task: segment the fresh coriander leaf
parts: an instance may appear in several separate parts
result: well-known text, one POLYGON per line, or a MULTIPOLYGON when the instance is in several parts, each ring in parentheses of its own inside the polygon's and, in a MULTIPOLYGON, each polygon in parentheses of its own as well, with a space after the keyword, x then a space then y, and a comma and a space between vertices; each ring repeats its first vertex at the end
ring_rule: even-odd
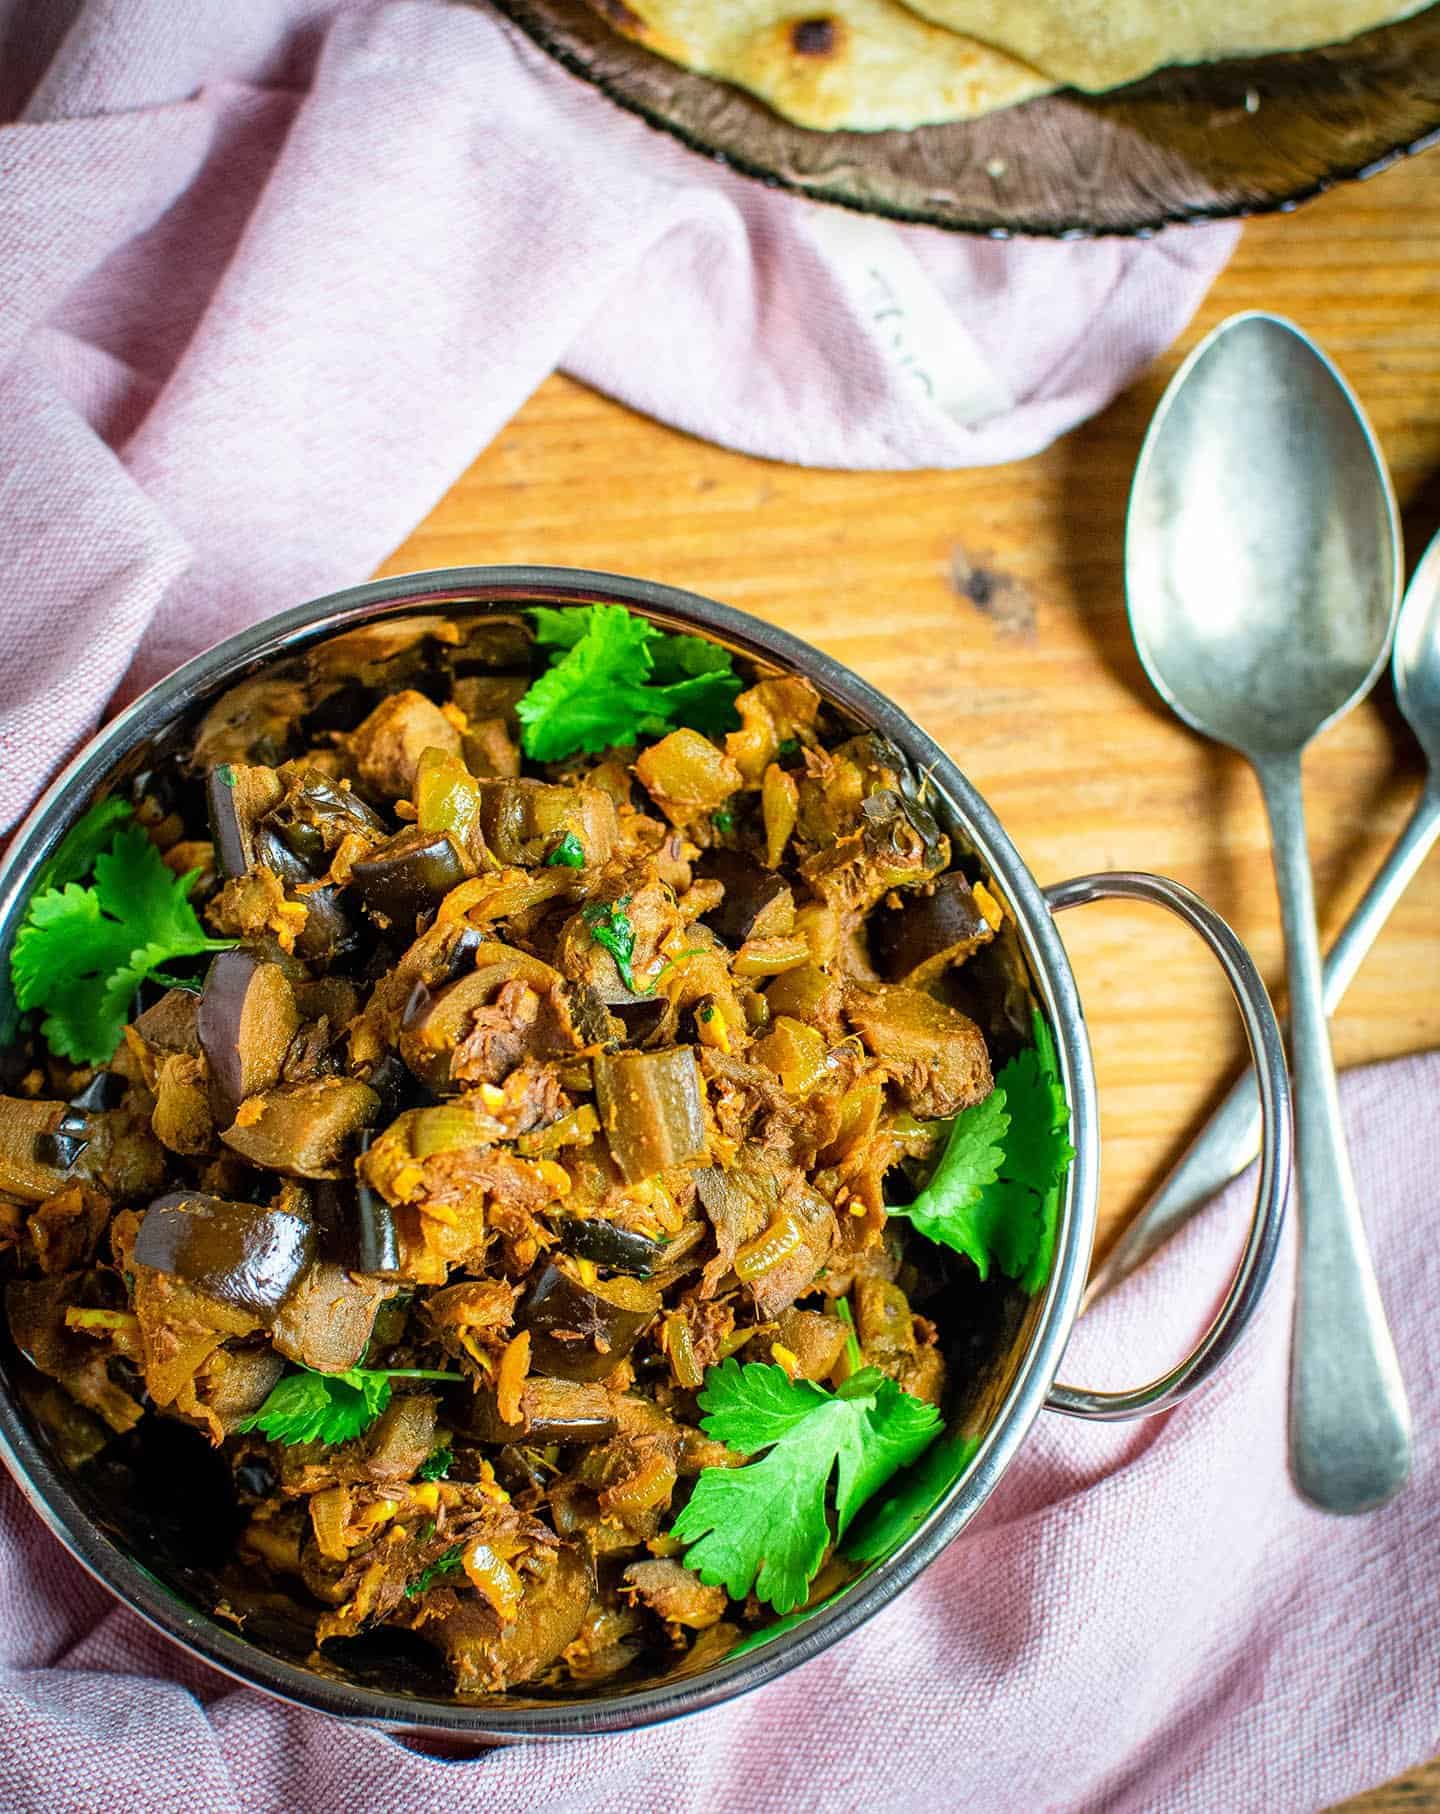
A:
POLYGON ((921 1233, 970 1256, 984 1279, 992 1261, 1031 1294, 1043 1288, 1053 1265, 1061 1189, 1073 1152, 1068 1136, 1069 1115, 1051 1031, 1038 1012, 1033 1015, 1034 1043, 1000 1070, 992 1097, 957 1117, 936 1173, 913 1204, 890 1213, 906 1216, 921 1233), (998 1147, 998 1162, 990 1179, 982 1175, 998 1147), (999 1097, 999 1108, 986 1115, 999 1097))
POLYGON ((982 1190, 996 1180, 1004 1155, 1003 1144, 1010 1125, 1004 1089, 997 1084, 988 1097, 960 1114, 953 1120, 944 1150, 926 1186, 909 1206, 891 1208, 889 1214, 906 1218, 925 1237, 971 1257, 982 1279, 987 1278, 995 1232, 991 1225, 993 1206, 982 1204, 982 1190))
POLYGON ((727 653, 698 638, 665 635, 644 619, 612 604, 562 611, 540 606, 531 611, 538 645, 563 651, 518 701, 524 751, 536 760, 553 760, 633 742, 641 735, 659 735, 682 724, 710 732, 734 724, 732 702, 741 685, 727 653), (665 684, 653 684, 658 671, 665 684))
POLYGON ((777 747, 777 758, 786 758, 798 752, 800 746, 799 739, 792 736, 781 740, 777 747))
POLYGON ((940 1428, 939 1411, 907 1394, 873 1368, 862 1369, 833 1394, 805 1380, 791 1381, 780 1366, 730 1361, 709 1370, 699 1400, 705 1433, 748 1456, 768 1447, 769 1453, 740 1468, 704 1468, 671 1533, 688 1545, 685 1561, 707 1584, 722 1585, 737 1600, 752 1590, 781 1614, 802 1606, 831 1541, 825 1501, 834 1476, 837 1535, 841 1537, 865 1500, 925 1449, 940 1428))
MULTIPOLYGON (((59 992, 80 978, 113 970, 126 963, 135 942, 127 928, 103 916, 95 891, 72 882, 32 898, 11 954, 11 977, 18 1005, 26 1010, 45 1004, 54 1006, 59 992)), ((93 991, 87 985, 82 994, 86 999, 93 991)))
POLYGON ((529 608, 528 614, 532 620, 535 644, 542 647, 570 648, 592 627, 591 609, 559 609, 541 606, 529 608))
POLYGON ((120 922, 133 921, 143 934, 135 942, 167 945, 171 956, 189 955, 192 950, 204 950, 209 943, 188 897, 200 873, 194 870, 179 878, 170 870, 141 826, 129 826, 117 834, 108 850, 96 857, 94 864, 94 889, 102 910, 120 922))
POLYGON ((647 687, 644 692, 651 709, 638 728, 646 735, 661 736, 680 725, 714 736, 735 728, 739 721, 732 706, 743 684, 733 672, 716 670, 660 687, 647 687))
POLYGON ((38 872, 33 894, 37 897, 47 890, 62 888, 69 882, 78 880, 89 873, 97 856, 110 842, 115 827, 133 817, 133 808, 123 799, 113 796, 90 807, 63 838, 60 843, 38 872))
POLYGON ((187 897, 197 874, 175 877, 141 827, 129 825, 114 833, 109 849, 93 856, 94 884, 83 888, 74 879, 33 896, 11 954, 11 974, 17 1002, 23 1009, 43 1008, 42 1032, 54 1051, 83 1063, 106 1064, 120 1040, 136 986, 170 960, 228 948, 234 942, 207 937, 187 897))
POLYGON ((449 1380, 463 1376, 442 1370, 414 1369, 375 1370, 356 1368, 332 1375, 303 1368, 280 1379, 258 1410, 237 1427, 241 1434, 257 1428, 267 1439, 293 1445, 316 1441, 332 1444, 343 1443, 363 1433, 383 1412, 391 1398, 391 1380, 398 1377, 449 1380))
POLYGON ((432 1450, 417 1471, 417 1479, 428 1482, 443 1479, 447 1476, 455 1458, 452 1448, 448 1445, 443 1445, 432 1450))
POLYGON ((543 861, 545 866, 562 866, 572 868, 582 868, 586 860, 584 845, 573 831, 566 831, 543 861))
POLYGON ((919 1460, 885 1497, 876 1499, 853 1528, 844 1547, 846 1555, 859 1562, 883 1561, 923 1524, 937 1504, 968 1467, 979 1447, 979 1436, 949 1436, 932 1443, 919 1460))
POLYGON ((914 1461, 935 1438, 943 1424, 936 1406, 903 1391, 895 1381, 867 1367, 837 1388, 836 1398, 848 1404, 857 1399, 868 1407, 839 1451, 835 1497, 837 1538, 842 1538, 862 1506, 899 1470, 914 1461))
POLYGON ((278 1382, 259 1409, 237 1427, 241 1434, 258 1429, 267 1439, 291 1445, 320 1441, 329 1444, 342 1443, 359 1435, 382 1414, 391 1396, 390 1382, 386 1374, 353 1369, 341 1374, 321 1374, 307 1369, 289 1374, 278 1382))
POLYGON ((714 812, 711 817, 711 822, 715 829, 723 834, 727 834, 733 829, 734 821, 733 813, 726 809, 721 809, 714 812))
POLYGON ((429 1589, 437 1578, 461 1567, 462 1546, 457 1545, 443 1554, 434 1562, 430 1564, 412 1581, 407 1584, 404 1591, 408 1598, 417 1598, 429 1589))
POLYGON ((733 671, 730 653, 719 645, 700 637, 682 633, 660 633, 651 646, 653 664, 652 679, 656 684, 667 685, 709 674, 731 675, 733 671))
POLYGON ((634 927, 626 911, 631 897, 626 894, 613 903, 593 903, 583 909, 582 918, 593 939, 611 954, 623 984, 632 994, 638 992, 631 964, 635 943, 634 927))
POLYGON ((586 619, 582 632, 522 696, 516 708, 522 724, 522 746, 535 760, 553 760, 634 740, 638 724, 651 708, 641 696, 652 664, 646 647, 656 633, 649 623, 618 606, 602 605, 563 615, 586 619))
POLYGON ((847 1328, 845 1351, 847 1362, 853 1374, 860 1371, 863 1364, 863 1356, 856 1332, 853 1315, 848 1298, 842 1297, 835 1302, 835 1312, 847 1328))

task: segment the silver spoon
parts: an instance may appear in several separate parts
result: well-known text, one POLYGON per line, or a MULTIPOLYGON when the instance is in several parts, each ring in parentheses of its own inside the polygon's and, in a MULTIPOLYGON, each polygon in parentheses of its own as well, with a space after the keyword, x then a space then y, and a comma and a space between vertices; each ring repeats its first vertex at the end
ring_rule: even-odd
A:
POLYGON ((1143 447, 1129 503, 1126 572, 1128 607, 1139 654, 1157 690, 1184 721, 1244 754, 1256 771, 1268 811, 1287 956, 1295 1094, 1299 1248, 1290 1391, 1290 1463, 1297 1490, 1321 1509, 1353 1513, 1381 1504, 1402 1487, 1411 1465, 1408 1408, 1365 1237, 1343 1129, 1323 1001, 1322 970, 1303 813, 1300 756, 1311 739, 1365 695, 1385 662, 1399 600, 1400 555, 1397 511, 1382 459, 1357 403, 1332 366, 1300 331, 1276 317, 1252 312, 1223 322, 1186 360, 1162 400, 1143 447))
MULTIPOLYGON (((1425 785, 1400 836, 1341 931, 1323 965, 1323 999, 1326 1015, 1332 1017, 1372 944, 1440 834, 1440 537, 1437 533, 1415 571, 1401 606, 1392 658, 1393 677, 1399 707, 1420 744, 1428 765, 1425 785)), ((1085 1302, 1093 1302, 1136 1269, 1259 1155, 1260 1116, 1253 1071, 1246 1071, 1237 1081, 1205 1127, 1125 1231, 1088 1283, 1085 1302)))

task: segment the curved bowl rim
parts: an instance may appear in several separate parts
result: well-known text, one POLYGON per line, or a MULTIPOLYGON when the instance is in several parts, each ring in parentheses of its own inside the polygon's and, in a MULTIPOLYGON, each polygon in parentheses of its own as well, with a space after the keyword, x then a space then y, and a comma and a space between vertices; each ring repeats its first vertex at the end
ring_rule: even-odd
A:
POLYGON ((573 1738, 647 1726, 736 1698, 811 1659, 876 1613, 940 1554, 977 1513, 1023 1442, 1055 1378, 1079 1308, 1094 1233, 1098 1182, 1098 1122, 1090 1047, 1073 974, 1041 890, 984 800, 940 747, 899 707, 832 657, 749 614, 673 586, 591 570, 513 564, 433 570, 393 576, 324 595, 241 630, 189 661, 144 693, 92 738, 40 797, 0 860, 0 950, 39 869, 77 811, 129 749, 177 720, 207 696, 269 662, 359 624, 462 604, 619 602, 669 624, 716 633, 746 655, 809 675, 827 696, 891 737, 932 780, 1012 907, 1033 985, 1053 1027, 1072 1116, 1074 1149, 1052 1275, 1019 1369, 967 1472, 895 1554, 799 1625, 694 1677, 584 1700, 506 1707, 503 1702, 472 1706, 395 1694, 322 1675, 271 1655, 182 1599, 93 1524, 62 1473, 43 1452, 8 1393, 0 1393, 0 1454, 27 1500, 77 1562, 150 1625, 231 1678, 288 1702, 400 1732, 492 1742, 573 1738))

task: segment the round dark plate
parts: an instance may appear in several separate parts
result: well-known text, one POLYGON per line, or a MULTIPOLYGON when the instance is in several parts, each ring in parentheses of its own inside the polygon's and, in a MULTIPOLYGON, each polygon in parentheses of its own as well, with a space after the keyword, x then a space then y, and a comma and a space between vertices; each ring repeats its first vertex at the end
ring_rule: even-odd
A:
POLYGON ((771 185, 892 219, 999 237, 1020 234, 1066 237, 1151 233, 1168 224, 1288 209, 1339 182, 1367 176, 1440 139, 1440 6, 1334 47, 1164 71, 1099 97, 1063 91, 968 122, 881 133, 817 132, 792 125, 740 89, 678 68, 615 34, 579 0, 495 0, 534 43, 621 105, 695 150, 771 185))

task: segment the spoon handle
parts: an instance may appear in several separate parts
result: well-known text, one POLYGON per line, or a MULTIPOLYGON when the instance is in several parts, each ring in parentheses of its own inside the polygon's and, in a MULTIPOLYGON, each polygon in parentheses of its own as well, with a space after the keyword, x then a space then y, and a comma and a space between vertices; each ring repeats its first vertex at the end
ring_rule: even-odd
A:
POLYGON ((1292 1477, 1300 1493, 1319 1509, 1356 1513, 1380 1505, 1402 1488, 1410 1469, 1410 1420, 1404 1389, 1368 1249, 1344 1134, 1325 1011, 1321 958, 1304 821, 1299 753, 1256 763, 1269 815, 1287 958, 1295 1113, 1299 1244, 1291 1371, 1289 1440, 1292 1477))
MULTIPOLYGON (((1085 1304, 1093 1302, 1134 1271, 1259 1155, 1260 1115, 1253 1070, 1246 1070, 1237 1080, 1201 1132, 1126 1229, 1088 1283, 1085 1304)), ((1323 965, 1323 999, 1327 1016, 1332 1016, 1374 941, 1440 833, 1440 777, 1430 777, 1402 833, 1340 933, 1323 965)))

